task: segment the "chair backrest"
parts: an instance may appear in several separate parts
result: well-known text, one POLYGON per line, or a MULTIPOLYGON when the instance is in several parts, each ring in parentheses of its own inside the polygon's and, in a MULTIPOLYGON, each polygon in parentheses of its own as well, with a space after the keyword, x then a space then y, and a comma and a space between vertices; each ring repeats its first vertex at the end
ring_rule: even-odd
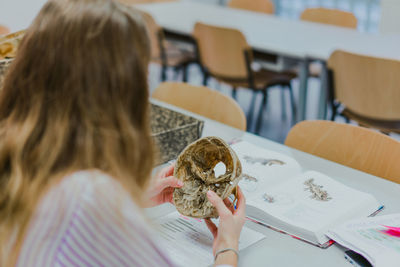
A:
POLYGON ((0 25, 0 36, 9 34, 10 32, 9 28, 3 25, 0 25))
POLYGON ((231 0, 228 4, 229 7, 234 8, 243 9, 251 11, 260 12, 268 14, 274 14, 275 10, 274 3, 270 0, 231 0))
POLYGON ((378 132, 362 127, 328 121, 303 121, 294 126, 290 131, 285 141, 285 145, 347 166, 400 184, 400 142, 390 137, 378 132))
POLYGON ((335 51, 330 57, 328 61, 328 66, 333 72, 334 94, 336 99, 351 111, 357 114, 368 118, 382 120, 400 120, 400 107, 399 103, 400 95, 400 61, 366 56, 356 54, 342 51, 335 51))
POLYGON ((214 120, 244 131, 246 130, 246 118, 242 109, 233 99, 215 90, 202 86, 194 86, 186 83, 170 82, 164 82, 153 92, 152 97, 156 99, 173 105, 214 120))
POLYGON ((302 20, 325 24, 356 29, 358 21, 354 14, 350 12, 335 9, 319 8, 308 8, 303 11, 300 18, 302 20))
POLYGON ((141 10, 139 11, 142 15, 146 24, 148 34, 150 42, 151 56, 151 60, 156 60, 160 59, 161 55, 160 41, 164 41, 164 38, 162 29, 157 23, 153 17, 148 13, 141 10))
POLYGON ((227 78, 239 78, 243 79, 248 77, 248 73, 244 51, 251 51, 243 34, 239 30, 221 27, 213 26, 201 23, 196 23, 193 35, 197 41, 200 57, 200 62, 212 75, 227 78))

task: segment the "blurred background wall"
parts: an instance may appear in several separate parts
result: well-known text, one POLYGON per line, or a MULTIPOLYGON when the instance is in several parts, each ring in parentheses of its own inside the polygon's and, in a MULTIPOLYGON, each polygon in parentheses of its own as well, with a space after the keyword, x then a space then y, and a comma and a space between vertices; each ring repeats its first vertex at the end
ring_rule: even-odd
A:
POLYGON ((0 24, 5 25, 10 28, 12 32, 20 30, 26 28, 31 22, 38 12, 42 6, 47 0, 0 0, 0 24))

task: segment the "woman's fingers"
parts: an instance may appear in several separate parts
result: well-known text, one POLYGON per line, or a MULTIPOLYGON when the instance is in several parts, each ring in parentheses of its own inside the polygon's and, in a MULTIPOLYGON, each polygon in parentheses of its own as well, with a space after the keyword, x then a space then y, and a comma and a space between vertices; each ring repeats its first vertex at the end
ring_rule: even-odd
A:
POLYGON ((244 195, 242 191, 238 185, 238 199, 236 207, 235 214, 238 214, 240 216, 245 216, 245 210, 246 200, 244 195))
POLYGON ((229 215, 232 215, 231 211, 227 208, 223 200, 214 192, 210 190, 207 193, 208 200, 210 201, 213 206, 217 209, 218 213, 221 218, 225 217, 229 215))
POLYGON ((208 228, 212 234, 215 239, 217 237, 218 229, 214 223, 209 219, 206 219, 204 220, 208 228))
POLYGON ((226 198, 225 200, 224 198, 224 202, 225 204, 232 213, 234 212, 234 208, 233 203, 228 199, 230 198, 226 198))
POLYGON ((175 188, 179 188, 183 186, 183 182, 173 176, 170 176, 159 180, 160 185, 159 185, 161 190, 159 191, 161 191, 166 188, 171 187, 175 188))
POLYGON ((164 168, 161 172, 161 178, 166 178, 164 177, 172 176, 174 171, 175 163, 171 165, 168 165, 170 166, 164 168))

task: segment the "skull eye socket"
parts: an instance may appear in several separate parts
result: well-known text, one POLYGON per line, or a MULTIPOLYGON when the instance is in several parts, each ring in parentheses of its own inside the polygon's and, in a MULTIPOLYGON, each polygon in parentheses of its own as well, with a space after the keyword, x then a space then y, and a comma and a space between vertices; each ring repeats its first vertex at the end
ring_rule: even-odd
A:
POLYGON ((213 170, 214 170, 215 177, 218 178, 220 176, 225 174, 226 172, 226 165, 222 162, 220 162, 216 164, 213 170))

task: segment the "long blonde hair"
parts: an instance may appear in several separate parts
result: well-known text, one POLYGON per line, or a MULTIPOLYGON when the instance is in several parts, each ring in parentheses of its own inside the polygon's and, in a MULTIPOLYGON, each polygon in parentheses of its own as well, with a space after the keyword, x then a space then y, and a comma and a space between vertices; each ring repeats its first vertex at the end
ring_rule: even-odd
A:
POLYGON ((28 30, 20 45, 18 53, 7 74, 0 97, 0 265, 15 264, 30 219, 40 198, 48 188, 66 175, 78 170, 98 169, 119 180, 139 203, 153 165, 153 153, 148 120, 148 106, 147 67, 149 59, 149 45, 144 24, 136 11, 111 0, 50 0, 44 6, 28 30), (10 248, 9 241, 13 236, 16 241, 10 248))

